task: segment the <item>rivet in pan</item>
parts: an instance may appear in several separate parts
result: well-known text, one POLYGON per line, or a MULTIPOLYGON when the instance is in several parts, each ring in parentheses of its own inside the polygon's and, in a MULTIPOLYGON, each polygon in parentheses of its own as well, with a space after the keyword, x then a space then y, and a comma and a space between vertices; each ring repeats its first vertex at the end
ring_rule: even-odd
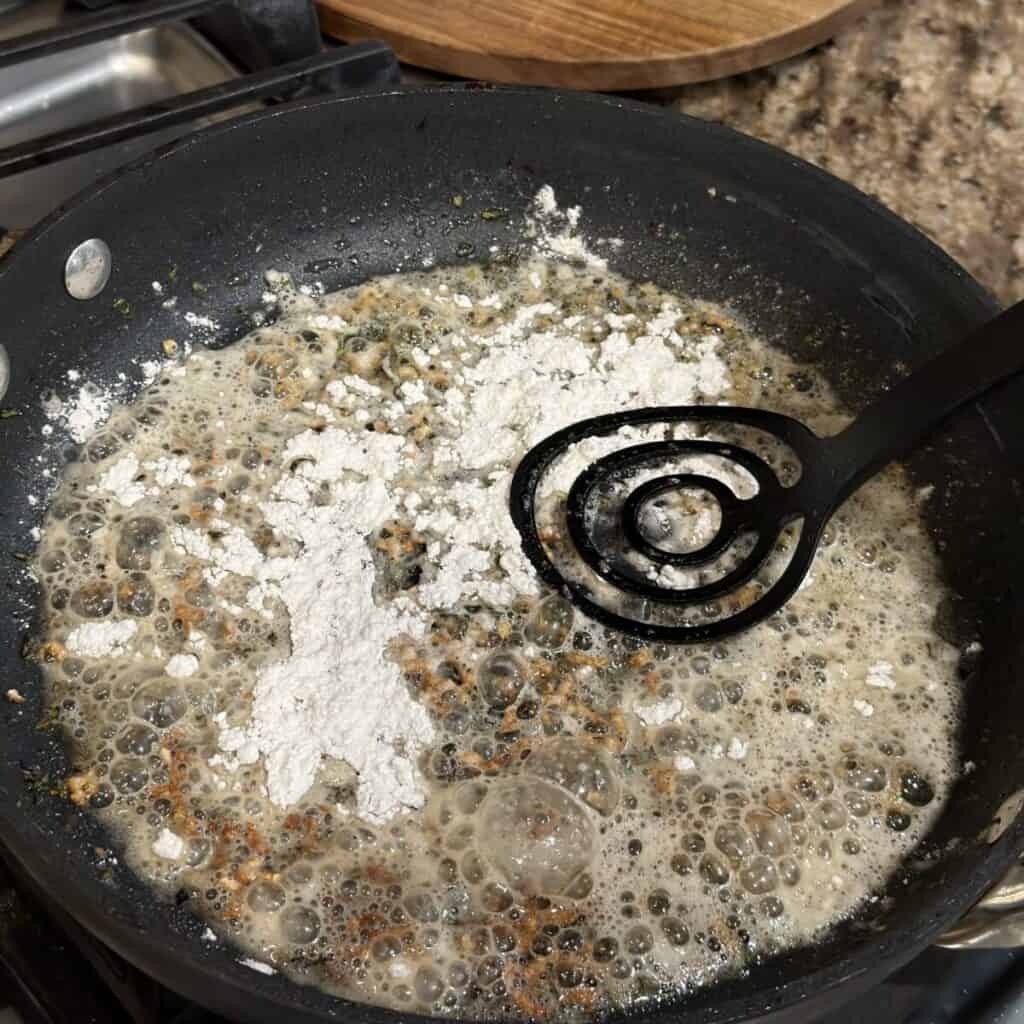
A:
POLYGON ((69 295, 78 300, 89 300, 99 295, 107 285, 111 274, 112 264, 112 255, 109 247, 102 239, 92 238, 81 243, 70 253, 65 266, 65 285, 69 295))

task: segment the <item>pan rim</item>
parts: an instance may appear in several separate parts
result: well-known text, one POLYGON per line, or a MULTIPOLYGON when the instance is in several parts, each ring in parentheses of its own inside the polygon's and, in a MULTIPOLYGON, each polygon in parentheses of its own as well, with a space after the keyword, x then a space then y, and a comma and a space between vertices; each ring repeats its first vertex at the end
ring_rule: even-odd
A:
POLYGON ((605 94, 553 89, 540 86, 506 86, 475 82, 456 82, 380 88, 368 91, 302 99, 220 121, 165 144, 111 172, 76 193, 30 229, 0 261, 0 279, 18 259, 18 254, 69 215, 124 179, 205 142, 209 139, 283 116, 297 116, 306 110, 386 99, 401 101, 402 97, 419 95, 528 96, 549 98, 556 106, 566 104, 609 108, 664 121, 681 121, 694 129, 727 138, 755 152, 784 156, 799 173, 807 174, 874 213, 921 246, 931 259, 954 274, 974 293, 973 297, 986 311, 1002 308, 992 294, 964 267, 921 230, 860 189, 812 163, 781 148, 720 123, 636 100, 605 94))

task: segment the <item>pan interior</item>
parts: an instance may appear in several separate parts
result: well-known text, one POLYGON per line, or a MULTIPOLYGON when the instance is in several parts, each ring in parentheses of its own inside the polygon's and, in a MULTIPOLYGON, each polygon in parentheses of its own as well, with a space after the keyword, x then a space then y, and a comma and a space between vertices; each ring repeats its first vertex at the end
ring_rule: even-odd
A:
MULTIPOLYGON (((0 520, 0 545, 13 555, 26 552, 38 512, 27 502, 43 470, 57 468, 53 444, 43 434, 42 397, 72 368, 95 380, 142 379, 136 362, 151 358, 162 339, 182 335, 184 312, 209 317, 219 328, 193 324, 195 338, 221 344, 241 335, 263 287, 259 272, 270 265, 333 289, 430 258, 444 264, 518 243, 522 212, 542 183, 584 209, 594 235, 623 239, 612 265, 626 276, 729 305, 782 350, 821 368, 852 411, 863 405, 897 374, 983 318, 990 307, 982 295, 919 237, 826 178, 730 133, 601 100, 453 90, 318 105, 208 136, 125 176, 49 224, 0 270, 5 295, 3 336, 14 370, 5 405, 22 414, 2 420, 5 443, 19 452, 0 520), (104 237, 114 254, 115 274, 101 299, 80 305, 61 292, 58 273, 63 254, 88 237, 104 237), (179 306, 167 309, 151 282, 168 282, 173 267, 179 306)), ((944 628, 961 643, 978 640, 984 653, 976 665, 964 665, 969 703, 962 730, 963 757, 976 767, 958 786, 928 845, 935 856, 907 866, 873 917, 839 930, 825 943, 774 959, 688 1004, 695 1014, 739 1015, 791 1000, 891 958, 892 967, 963 909, 1014 854, 1015 826, 994 847, 979 841, 997 809, 1020 785, 1019 689, 1013 685, 1022 632, 1017 628, 1020 545, 1010 526, 1020 517, 1013 475, 982 416, 966 414, 908 465, 916 485, 936 487, 928 518, 953 593, 944 628)), ((37 679, 18 651, 36 597, 15 560, 3 607, 6 621, 21 624, 0 652, 5 678, 17 680, 29 703, 5 708, 0 810, 14 851, 40 880, 63 891, 69 908, 117 947, 173 984, 188 985, 198 974, 221 984, 208 1001, 221 1005, 238 984, 263 994, 236 1014, 257 1020, 274 1000, 286 1000, 313 1014, 328 1012, 329 1000, 274 978, 254 978, 222 947, 203 947, 199 924, 183 909, 161 908, 118 860, 108 837, 56 793, 66 762, 60 736, 34 727, 42 707, 37 679)), ((989 414, 1004 435, 1013 430, 1012 403, 1003 395, 989 414)), ((380 1011, 359 1007, 356 1019, 385 1019, 380 1011)))

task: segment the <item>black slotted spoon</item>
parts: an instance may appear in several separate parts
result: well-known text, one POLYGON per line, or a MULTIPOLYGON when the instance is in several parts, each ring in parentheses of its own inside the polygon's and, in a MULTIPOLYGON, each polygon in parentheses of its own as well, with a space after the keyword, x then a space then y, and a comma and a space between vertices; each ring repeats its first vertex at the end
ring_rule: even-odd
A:
POLYGON ((1024 370, 1024 304, 1017 303, 889 389, 839 434, 821 438, 793 417, 758 409, 722 406, 668 406, 629 410, 579 421, 549 436, 528 452, 514 472, 510 493, 510 511, 525 553, 543 580, 592 618, 608 626, 649 641, 681 644, 712 641, 745 630, 778 611, 800 586, 811 565, 824 528, 835 511, 854 491, 888 464, 912 452, 927 435, 958 410, 1024 370), (597 602, 592 588, 564 574, 551 558, 538 533, 535 506, 537 490, 546 472, 572 445, 589 438, 610 435, 623 428, 688 422, 752 427, 785 443, 800 460, 801 476, 787 487, 765 459, 739 444, 709 440, 665 440, 629 445, 597 460, 575 477, 567 498, 566 523, 575 552, 606 584, 627 595, 668 606, 699 606, 734 594, 762 568, 786 526, 801 520, 800 538, 784 571, 750 605, 712 621, 672 624, 632 619, 597 602), (750 498, 740 498, 722 480, 701 473, 669 473, 641 483, 630 492, 619 513, 620 542, 654 565, 698 570, 718 560, 742 534, 756 537, 750 550, 719 579, 693 586, 670 587, 611 563, 592 531, 587 512, 593 498, 608 481, 621 481, 628 472, 684 456, 711 456, 728 461, 753 476, 759 490, 750 498), (702 491, 719 507, 718 530, 698 549, 683 551, 660 547, 645 534, 640 520, 645 507, 660 496, 679 490, 702 491))

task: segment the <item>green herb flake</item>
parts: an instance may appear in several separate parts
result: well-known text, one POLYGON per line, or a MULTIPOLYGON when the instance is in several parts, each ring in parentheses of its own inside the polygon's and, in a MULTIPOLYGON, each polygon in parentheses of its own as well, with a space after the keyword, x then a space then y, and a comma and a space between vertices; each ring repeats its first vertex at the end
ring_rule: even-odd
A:
POLYGON ((59 707, 51 706, 44 713, 36 725, 36 731, 43 732, 59 727, 60 717, 59 707))
POLYGON ((22 415, 21 410, 10 408, 0 408, 0 420, 14 418, 22 415))
POLYGON ((194 280, 191 285, 192 292, 197 295, 205 295, 208 290, 206 286, 200 282, 194 280))
POLYGON ((508 211, 501 208, 489 208, 482 211, 480 215, 482 219, 487 221, 502 220, 508 218, 508 211))
POLYGON ((464 204, 464 197, 460 194, 451 196, 451 205, 457 208, 461 208, 464 204))
POLYGON ((122 297, 114 300, 113 304, 113 308, 123 316, 128 319, 132 314, 132 307, 128 300, 122 297))
POLYGON ((57 784, 41 769, 33 769, 29 768, 22 771, 26 790, 36 802, 46 796, 61 796, 64 792, 64 786, 57 784))

